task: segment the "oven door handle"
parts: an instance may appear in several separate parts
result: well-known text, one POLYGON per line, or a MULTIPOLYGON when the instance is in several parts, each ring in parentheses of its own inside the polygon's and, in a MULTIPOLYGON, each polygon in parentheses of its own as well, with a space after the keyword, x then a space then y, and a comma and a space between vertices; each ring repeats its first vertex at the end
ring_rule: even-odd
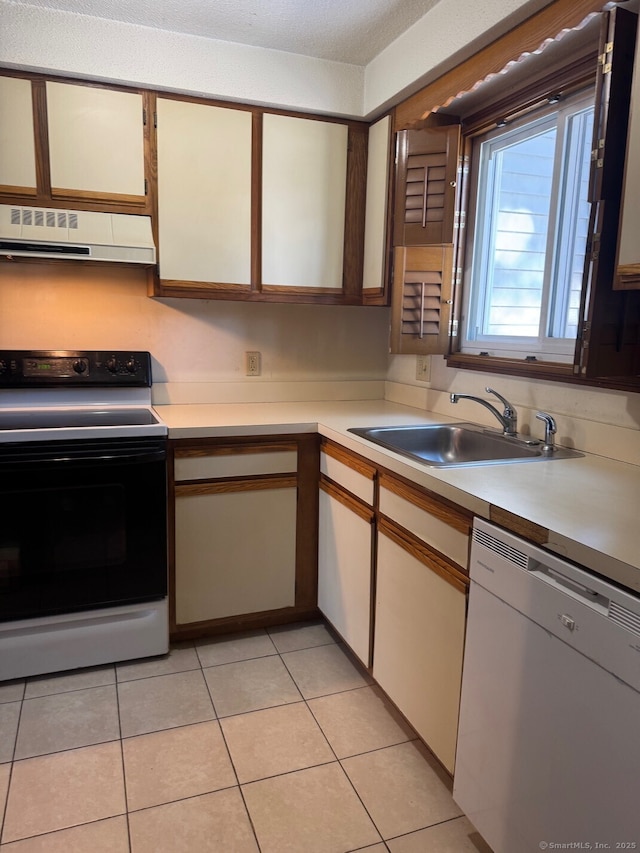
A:
POLYGON ((166 450, 153 450, 155 451, 143 450, 137 452, 125 451, 121 452, 110 450, 109 451, 84 453, 80 451, 73 451, 61 453, 54 450, 42 455, 21 453, 12 458, 4 455, 0 460, 0 471, 14 468, 20 466, 26 469, 44 466, 63 465, 67 466, 115 464, 143 464, 166 460, 166 450))
POLYGON ((166 457, 165 451, 156 451, 154 452, 122 453, 122 454, 111 452, 103 454, 93 454, 85 456, 63 455, 65 456, 55 456, 43 461, 54 464, 63 463, 99 464, 112 462, 123 463, 144 463, 156 461, 163 461, 166 457))

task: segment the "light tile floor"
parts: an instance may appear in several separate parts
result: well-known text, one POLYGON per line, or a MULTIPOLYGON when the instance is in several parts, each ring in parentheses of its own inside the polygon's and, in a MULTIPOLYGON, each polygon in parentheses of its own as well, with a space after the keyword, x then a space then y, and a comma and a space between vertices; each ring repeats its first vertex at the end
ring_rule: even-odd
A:
POLYGON ((413 732, 322 623, 310 623, 176 645, 166 657, 0 684, 0 853, 290 853, 346 853, 357 850, 373 853, 491 853, 452 799, 446 777, 413 732))

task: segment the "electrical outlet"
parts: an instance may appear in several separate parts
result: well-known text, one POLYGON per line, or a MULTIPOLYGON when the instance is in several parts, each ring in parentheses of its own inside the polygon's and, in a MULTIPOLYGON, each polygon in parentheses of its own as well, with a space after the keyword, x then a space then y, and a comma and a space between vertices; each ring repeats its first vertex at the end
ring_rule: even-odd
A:
POLYGON ((418 355, 416 358, 416 379, 422 381, 428 382, 430 379, 430 357, 425 355, 418 355))
POLYGON ((261 373, 261 353, 258 351, 247 351, 245 354, 246 376, 259 376, 261 373))

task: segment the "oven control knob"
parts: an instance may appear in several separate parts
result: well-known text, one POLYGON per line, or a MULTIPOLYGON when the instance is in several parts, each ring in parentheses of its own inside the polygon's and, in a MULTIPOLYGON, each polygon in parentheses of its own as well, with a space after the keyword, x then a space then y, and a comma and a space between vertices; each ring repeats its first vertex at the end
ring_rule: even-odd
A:
POLYGON ((0 375, 1 375, 7 371, 7 365, 6 361, 2 360, 0 360, 0 375))
POLYGON ((117 371, 118 366, 117 361, 114 357, 110 357, 106 362, 106 366, 108 371, 115 374, 117 371))
POLYGON ((134 359, 130 358, 126 363, 126 369, 128 372, 133 374, 137 371, 138 365, 134 359))
POLYGON ((86 371, 87 367, 86 362, 82 361, 83 360, 79 360, 74 362, 73 367, 74 372, 78 374, 82 374, 86 371))

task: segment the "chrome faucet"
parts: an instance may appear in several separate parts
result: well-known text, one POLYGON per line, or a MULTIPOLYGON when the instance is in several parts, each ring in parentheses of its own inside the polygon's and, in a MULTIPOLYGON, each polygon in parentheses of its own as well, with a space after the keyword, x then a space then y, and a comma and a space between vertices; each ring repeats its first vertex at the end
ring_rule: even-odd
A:
POLYGON ((544 412, 536 412, 536 418, 544 422, 545 428, 544 441, 542 449, 545 454, 550 455, 555 451, 554 438, 557 428, 555 420, 552 416, 544 412))
POLYGON ((500 394, 490 387, 486 387, 484 391, 495 396, 503 403, 504 409, 502 414, 489 402, 481 398, 472 395, 452 393, 450 395, 450 402, 455 404, 461 399, 468 399, 479 403, 491 411, 500 423, 503 429, 503 434, 507 436, 515 436, 517 433, 517 413, 514 407, 500 394))

